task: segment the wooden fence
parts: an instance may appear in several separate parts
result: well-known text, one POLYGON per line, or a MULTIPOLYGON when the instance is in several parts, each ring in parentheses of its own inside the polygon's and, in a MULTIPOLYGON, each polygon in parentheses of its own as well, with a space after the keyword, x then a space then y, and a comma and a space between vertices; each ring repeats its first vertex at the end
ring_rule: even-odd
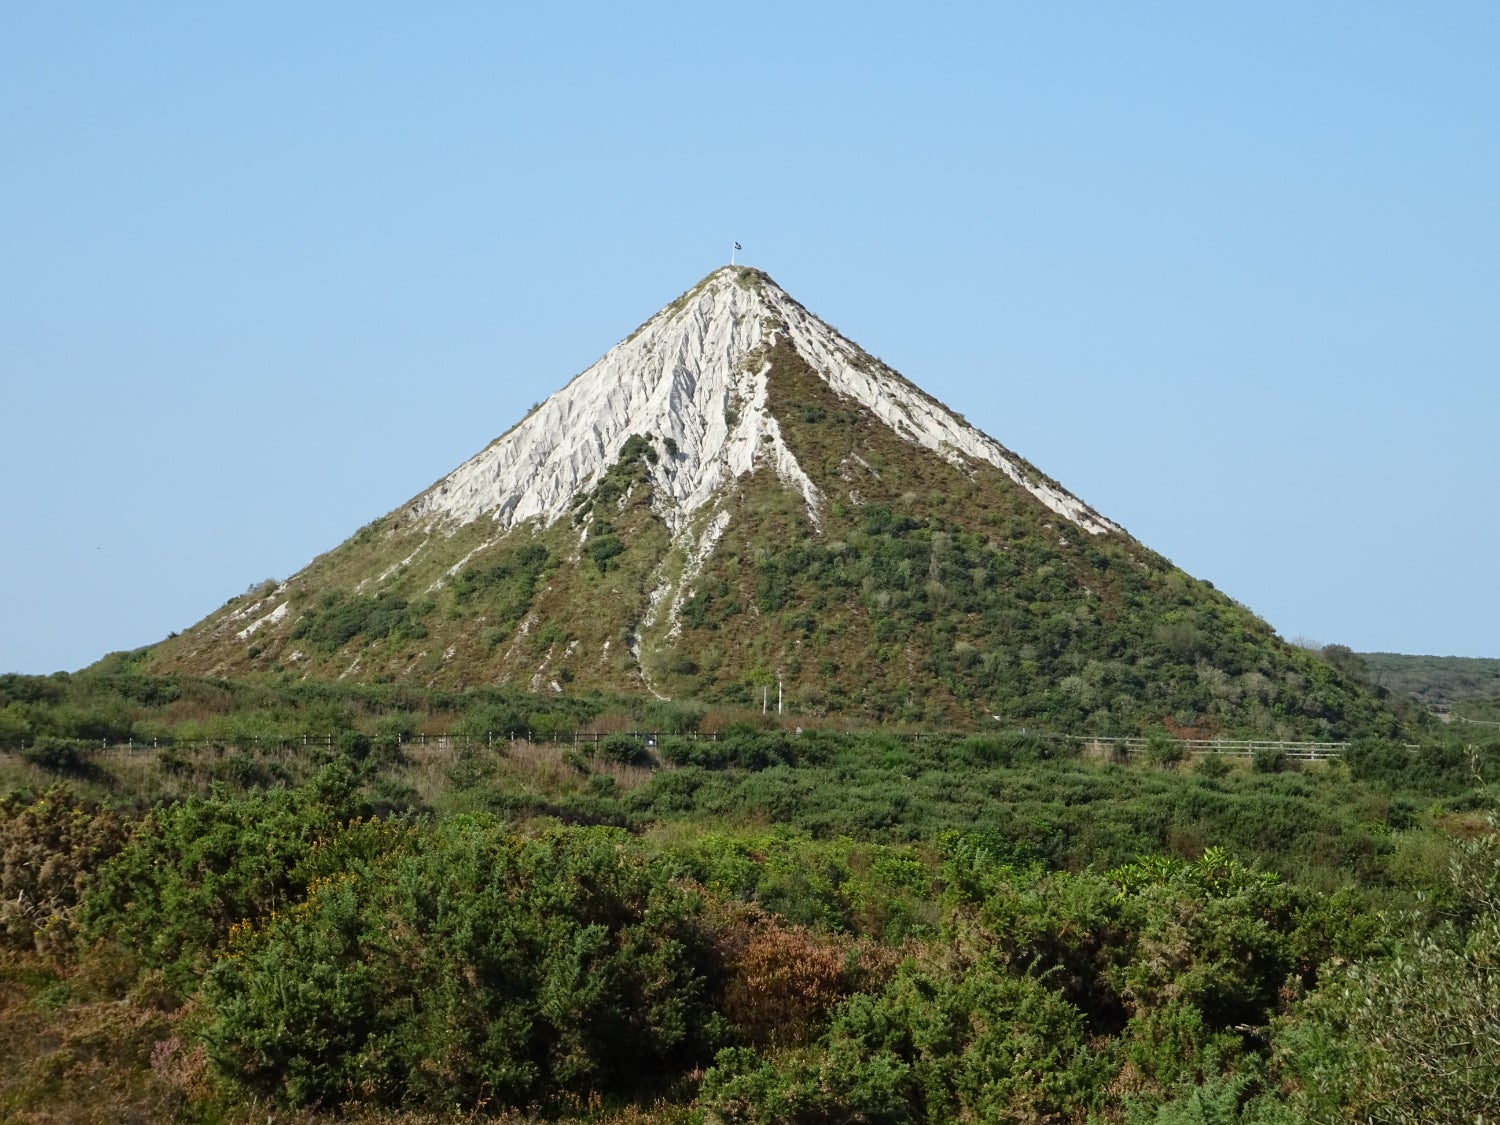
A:
MULTIPOLYGON (((1307 742, 1274 740, 1183 739, 1171 739, 1165 745, 1176 747, 1189 756, 1207 754, 1250 758, 1261 752, 1283 754, 1288 758, 1305 761, 1324 761, 1340 757, 1349 744, 1342 742, 1307 742)), ((1102 738, 1086 736, 1066 736, 1074 741, 1131 754, 1147 753, 1154 741, 1143 737, 1102 738)))
MULTIPOLYGON (((480 735, 465 733, 420 733, 400 737, 400 745, 456 749, 464 747, 501 745, 517 741, 556 745, 597 747, 616 734, 624 734, 653 749, 663 738, 718 742, 721 732, 690 732, 676 735, 653 731, 598 732, 594 731, 555 732, 539 735, 534 732, 491 732, 480 735)), ((331 749, 338 743, 338 734, 289 736, 243 736, 212 739, 156 739, 149 741, 69 740, 73 746, 95 753, 131 755, 168 749, 202 751, 254 750, 258 752, 289 753, 312 748, 331 749)), ((1261 752, 1278 752, 1293 760, 1324 761, 1340 757, 1349 744, 1342 742, 1316 742, 1277 740, 1172 739, 1165 742, 1187 756, 1211 754, 1247 758, 1261 752)), ((1024 729, 995 732, 965 731, 844 731, 839 734, 880 734, 916 744, 951 741, 983 734, 1016 734, 1130 755, 1145 753, 1162 741, 1134 736, 1119 737, 1051 734, 1024 729)), ((0 748, 12 752, 25 746, 0 748)))

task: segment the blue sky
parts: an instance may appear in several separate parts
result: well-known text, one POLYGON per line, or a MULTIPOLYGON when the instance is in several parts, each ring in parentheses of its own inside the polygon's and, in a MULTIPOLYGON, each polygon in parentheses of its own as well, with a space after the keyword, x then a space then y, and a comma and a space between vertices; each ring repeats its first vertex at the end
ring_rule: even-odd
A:
POLYGON ((0 510, 0 671, 68 670, 185 627, 261 578, 285 576, 452 469, 727 256, 731 240, 804 304, 1159 551, 1266 617, 1284 635, 1375 650, 1500 657, 1500 584, 1494 580, 1500 413, 1500 7, 1490 4, 794 5, 753 5, 254 5, 8 5, 0 14, 0 510))

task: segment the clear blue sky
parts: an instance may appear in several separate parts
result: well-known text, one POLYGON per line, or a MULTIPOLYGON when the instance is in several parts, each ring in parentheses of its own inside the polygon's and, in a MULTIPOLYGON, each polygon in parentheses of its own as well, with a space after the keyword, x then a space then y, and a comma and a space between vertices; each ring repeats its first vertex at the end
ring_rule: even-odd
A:
POLYGON ((68 670, 187 626, 254 581, 287 575, 453 468, 727 256, 731 239, 804 304, 1176 562, 1251 607, 1285 635, 1379 650, 1500 657, 1496 503, 1500 444, 1500 7, 1491 3, 802 5, 7 4, 0 12, 0 510, 0 671, 68 670))

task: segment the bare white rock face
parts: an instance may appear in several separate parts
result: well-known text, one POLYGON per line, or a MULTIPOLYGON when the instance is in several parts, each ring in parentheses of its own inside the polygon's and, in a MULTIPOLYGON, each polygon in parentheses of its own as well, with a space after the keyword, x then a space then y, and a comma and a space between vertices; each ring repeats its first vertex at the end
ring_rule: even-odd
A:
POLYGON ((660 453, 669 437, 677 449, 650 466, 654 505, 675 535, 741 475, 768 470, 803 497, 812 526, 819 527, 823 497, 789 450, 767 405, 768 345, 783 340, 838 394, 859 403, 904 438, 961 467, 978 461, 992 464, 1053 511, 1094 535, 1120 530, 1071 494, 1031 475, 991 438, 964 422, 816 318, 765 277, 726 267, 666 308, 540 406, 522 422, 411 503, 413 516, 434 523, 494 518, 501 533, 529 519, 546 526, 568 515, 574 498, 599 483, 633 433, 654 438, 660 453))

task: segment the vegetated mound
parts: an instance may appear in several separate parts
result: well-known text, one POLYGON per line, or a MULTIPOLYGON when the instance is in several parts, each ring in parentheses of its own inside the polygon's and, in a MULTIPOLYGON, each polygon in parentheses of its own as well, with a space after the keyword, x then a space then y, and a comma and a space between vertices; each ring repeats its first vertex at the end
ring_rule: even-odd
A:
MULTIPOLYGON (((1484 828, 1500 741, 1478 749, 1447 727, 1417 749, 1367 741, 1303 770, 1269 756, 1233 765, 1217 754, 1111 759, 1035 733, 946 737, 745 730, 718 744, 664 739, 657 753, 696 759, 675 769, 630 767, 564 747, 372 745, 368 737, 261 761, 296 773, 268 783, 209 747, 180 754, 100 756, 105 776, 0 796, 0 853, 27 860, 0 865, 0 1009, 15 1048, 0 1055, 0 1103, 15 1120, 259 1121, 500 1119, 637 1121, 904 1120, 1356 1120, 1398 1111, 1402 1119, 1472 1120, 1494 1101, 1500 1067, 1471 1048, 1497 1035, 1492 985, 1500 843, 1484 828), (389 815, 395 794, 415 789, 413 816, 389 815)), ((95 677, 0 677, 6 707, 45 703, 63 719, 95 677)), ((212 684, 152 680, 118 669, 105 688, 160 708, 208 702, 212 684)), ((294 694, 393 705, 414 688, 305 682, 294 694)), ((249 707, 268 686, 240 683, 222 689, 249 707)), ((30 768, 0 758, 0 793, 30 768)))
POLYGON ((1369 680, 1395 694, 1412 699, 1429 707, 1445 709, 1460 703, 1500 700, 1500 659, 1417 655, 1390 653, 1361 653, 1360 657, 1364 662, 1369 680))
POLYGON ((723 269, 707 277, 450 476, 286 580, 253 590, 148 654, 146 672, 412 682, 450 688, 501 684, 544 694, 604 691, 749 704, 775 697, 794 713, 955 724, 1000 720, 1097 734, 1132 733, 1160 723, 1181 732, 1324 738, 1397 732, 1396 714, 1347 674, 1283 642, 1255 615, 1176 567, 814 317, 757 270, 723 269))

